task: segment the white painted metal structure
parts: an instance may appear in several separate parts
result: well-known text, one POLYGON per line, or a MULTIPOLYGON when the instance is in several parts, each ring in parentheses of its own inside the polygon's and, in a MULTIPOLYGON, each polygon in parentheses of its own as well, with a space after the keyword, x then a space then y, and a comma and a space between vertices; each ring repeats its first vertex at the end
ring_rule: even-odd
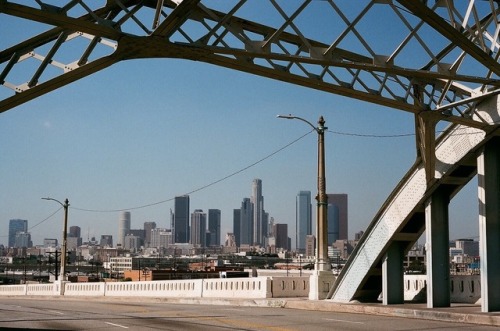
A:
POLYGON ((0 38, 0 113, 124 60, 143 58, 179 58, 204 62, 382 105, 409 112, 415 119, 417 156, 415 164, 382 207, 332 292, 334 301, 347 301, 357 299, 370 300, 384 288, 386 304, 400 302, 402 298, 401 256, 425 228, 428 236, 430 266, 429 307, 450 305, 445 290, 449 283, 449 273, 442 268, 448 231, 447 208, 449 200, 478 171, 480 180, 482 279, 484 292, 482 304, 484 311, 500 311, 500 261, 492 257, 500 256, 500 221, 498 177, 498 142, 496 138, 498 104, 493 97, 499 93, 500 55, 500 8, 497 0, 323 0, 258 0, 111 0, 102 2, 86 0, 49 0, 32 2, 0 0, 0 17, 43 23, 39 32, 29 25, 34 37, 8 44, 15 36, 0 38), (441 120, 454 124, 439 139, 435 138, 435 127, 441 120))

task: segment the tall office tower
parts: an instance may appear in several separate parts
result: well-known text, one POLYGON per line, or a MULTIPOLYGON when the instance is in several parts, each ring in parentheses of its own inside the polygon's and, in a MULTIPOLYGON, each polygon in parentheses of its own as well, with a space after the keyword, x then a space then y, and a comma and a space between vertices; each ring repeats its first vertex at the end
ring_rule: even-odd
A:
POLYGON ((347 194, 328 194, 328 218, 327 222, 328 234, 328 246, 332 245, 336 240, 348 240, 348 198, 347 194))
POLYGON ((27 220, 17 219, 11 219, 9 222, 8 247, 14 247, 16 239, 16 234, 19 232, 27 232, 28 230, 28 222, 27 220))
POLYGON ((297 252, 301 253, 305 253, 306 247, 306 236, 312 234, 312 214, 311 195, 311 191, 299 191, 299 192, 296 198, 296 248, 297 252))
POLYGON ((275 244, 276 248, 281 248, 285 250, 289 250, 288 243, 288 225, 286 224, 281 224, 278 223, 274 224, 274 229, 273 231, 275 235, 275 244))
POLYGON ((240 210, 240 245, 253 245, 255 241, 253 237, 254 233, 253 218, 254 213, 253 212, 253 205, 249 198, 244 198, 240 210))
POLYGON ((145 247, 150 247, 151 239, 151 230, 156 228, 156 223, 154 222, 144 222, 144 243, 145 247))
POLYGON ((173 233, 175 232, 175 219, 174 215, 175 215, 173 211, 172 210, 171 208, 170 210, 170 228, 173 233))
POLYGON ((188 195, 181 196, 175 197, 174 216, 174 243, 189 243, 190 236, 189 231, 189 218, 190 200, 188 195))
POLYGON ((264 228, 262 224, 264 212, 264 199, 262 195, 262 183, 261 179, 254 179, 252 185, 252 191, 251 202, 253 205, 253 245, 263 245, 264 241, 263 238, 267 234, 267 230, 265 235, 263 233, 264 228))
POLYGON ((201 209, 196 209, 191 215, 191 243, 193 246, 204 247, 206 246, 206 215, 201 209))
POLYGON ((157 228, 151 230, 151 240, 150 247, 161 248, 165 248, 173 244, 173 235, 171 229, 157 228))
POLYGON ((238 247, 240 246, 241 230, 241 209, 234 209, 233 212, 233 235, 234 233, 236 247, 238 247))
POLYGON ((100 241, 99 245, 102 247, 113 247, 113 240, 112 235, 101 235, 100 241))
POLYGON ((265 212, 263 213, 262 222, 262 232, 263 242, 265 245, 265 238, 266 240, 269 236, 269 229, 268 225, 269 221, 269 213, 265 212))
POLYGON ((78 226, 71 226, 69 230, 68 237, 71 238, 75 238, 77 239, 72 239, 72 245, 78 247, 82 245, 81 230, 82 229, 78 226))
POLYGON ((13 247, 20 248, 27 248, 32 247, 32 245, 31 236, 29 232, 17 232, 15 236, 15 242, 13 247))
POLYGON ((117 245, 121 245, 121 247, 124 247, 124 242, 125 236, 129 233, 131 225, 131 216, 130 212, 126 211, 120 213, 119 223, 118 232, 118 236, 117 245))
POLYGON ((210 242, 207 244, 210 246, 217 246, 217 247, 221 245, 220 240, 221 242, 221 211, 218 209, 209 209, 208 212, 208 229, 210 233, 210 242))
POLYGON ((78 226, 71 226, 69 230, 69 234, 68 235, 69 237, 80 238, 81 236, 81 228, 78 226))
POLYGON ((339 240, 339 221, 340 223, 339 215, 339 210, 338 206, 331 203, 328 203, 327 211, 328 215, 328 222, 327 227, 328 231, 327 236, 328 246, 330 246, 338 240, 339 240))
POLYGON ((269 229, 268 233, 268 237, 273 237, 275 236, 274 231, 274 226, 275 222, 273 217, 271 217, 268 224, 268 229, 269 229))

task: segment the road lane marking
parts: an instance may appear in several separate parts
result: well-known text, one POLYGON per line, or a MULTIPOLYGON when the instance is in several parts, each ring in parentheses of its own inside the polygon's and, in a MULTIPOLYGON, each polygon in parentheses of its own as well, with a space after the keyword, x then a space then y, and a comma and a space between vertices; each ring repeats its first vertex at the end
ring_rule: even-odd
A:
POLYGON ((113 326, 119 327, 121 328, 128 329, 129 327, 113 323, 109 322, 103 322, 106 324, 113 326))
POLYGON ((364 322, 354 321, 345 320, 333 319, 326 319, 326 318, 323 320, 338 322, 350 323, 355 324, 365 324, 364 322))

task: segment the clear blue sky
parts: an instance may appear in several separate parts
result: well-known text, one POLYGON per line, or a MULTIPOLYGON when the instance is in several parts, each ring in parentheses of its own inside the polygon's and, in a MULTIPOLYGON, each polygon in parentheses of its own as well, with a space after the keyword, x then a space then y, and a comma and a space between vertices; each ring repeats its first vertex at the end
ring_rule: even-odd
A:
MULTIPOLYGON (((196 190, 245 168, 273 153, 310 131, 303 122, 276 119, 277 114, 293 114, 315 122, 322 114, 330 131, 354 134, 395 135, 414 133, 413 115, 404 112, 201 63, 168 59, 125 61, 0 115, 0 243, 7 244, 8 220, 15 218, 28 219, 34 244, 41 244, 44 238, 61 238, 63 210, 34 227, 60 207, 57 203, 39 199, 45 197, 70 200, 69 225, 81 226, 83 238, 108 234, 117 235, 119 212, 87 212, 79 209, 106 210, 131 210, 132 228, 142 228, 145 221, 155 221, 159 227, 169 227, 169 213, 175 196, 196 190), (131 208, 166 201, 147 208, 131 208)), ((347 193, 349 197, 349 237, 359 230, 364 230, 388 195, 415 160, 415 141, 413 136, 394 138, 367 138, 329 132, 326 136, 327 171, 327 193, 347 193)), ((295 196, 301 190, 309 190, 316 195, 316 134, 312 133, 269 158, 216 184, 191 194, 191 210, 215 208, 222 210, 222 234, 232 231, 232 210, 240 207, 242 199, 250 196, 252 179, 262 178, 266 211, 279 223, 289 223, 289 237, 295 238, 295 196)), ((477 237, 478 229, 476 178, 451 203, 450 238, 477 237)), ((0 16, 0 31, 17 31, 0 16)), ((7 46, 0 41, 0 50, 7 46)))

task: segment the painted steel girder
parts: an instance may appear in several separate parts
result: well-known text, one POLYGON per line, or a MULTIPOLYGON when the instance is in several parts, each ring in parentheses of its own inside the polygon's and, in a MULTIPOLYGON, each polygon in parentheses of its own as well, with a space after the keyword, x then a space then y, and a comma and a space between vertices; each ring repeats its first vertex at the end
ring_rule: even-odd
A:
POLYGON ((334 0, 319 1, 173 0, 169 1, 109 0, 103 4, 84 0, 40 2, 27 6, 21 1, 0 0, 0 20, 8 19, 20 24, 22 19, 43 24, 39 33, 24 41, 7 36, 11 44, 4 46, 0 40, 0 113, 123 60, 139 58, 181 58, 213 64, 419 114, 431 112, 434 121, 445 120, 470 126, 483 128, 489 124, 474 116, 476 103, 499 90, 499 10, 497 1, 439 1, 383 0, 362 1, 334 0), (31 70, 23 68, 25 63, 33 60, 37 64, 31 70), (79 49, 71 45, 83 39, 85 46, 79 49))

